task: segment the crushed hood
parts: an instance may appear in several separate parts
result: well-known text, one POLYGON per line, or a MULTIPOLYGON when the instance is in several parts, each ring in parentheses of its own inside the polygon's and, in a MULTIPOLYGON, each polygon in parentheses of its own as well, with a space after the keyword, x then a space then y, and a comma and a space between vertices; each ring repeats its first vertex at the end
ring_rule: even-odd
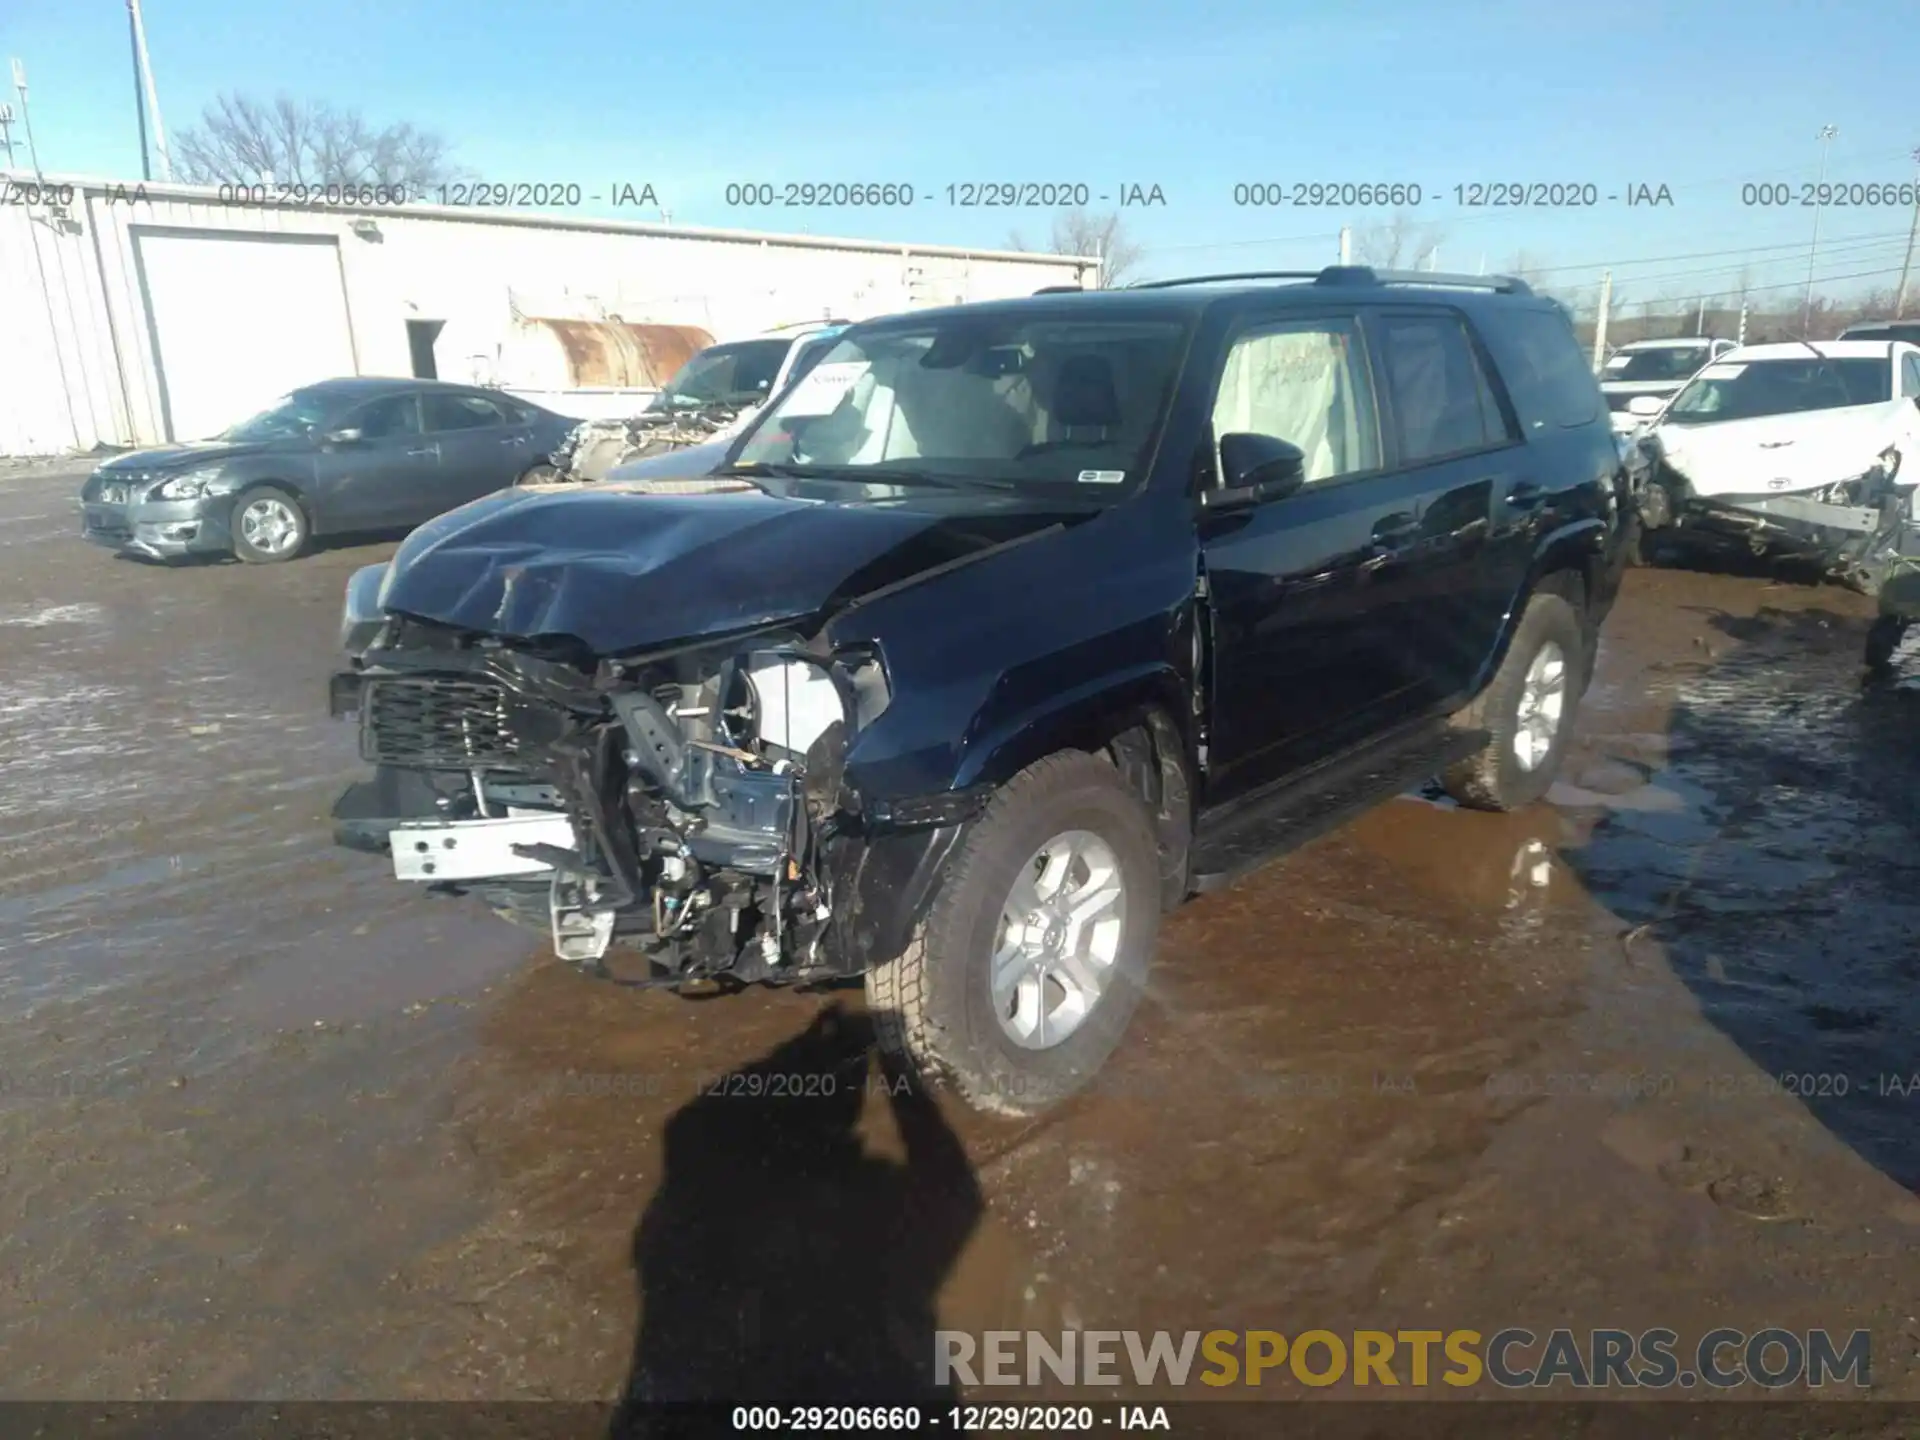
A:
POLYGON ((1901 411, 1912 402, 1900 402, 1704 424, 1659 424, 1655 434, 1663 459, 1702 495, 1750 495, 1796 491, 1829 485, 1858 476, 1871 467, 1879 453, 1899 439, 1901 411))
POLYGON ((515 640, 577 638, 597 654, 614 655, 818 615, 859 596, 986 553, 1063 521, 1087 518, 1085 506, 1062 510, 1001 493, 913 491, 834 485, 832 500, 799 493, 647 494, 617 483, 503 492, 449 512, 414 531, 395 555, 381 600, 388 611, 515 640))

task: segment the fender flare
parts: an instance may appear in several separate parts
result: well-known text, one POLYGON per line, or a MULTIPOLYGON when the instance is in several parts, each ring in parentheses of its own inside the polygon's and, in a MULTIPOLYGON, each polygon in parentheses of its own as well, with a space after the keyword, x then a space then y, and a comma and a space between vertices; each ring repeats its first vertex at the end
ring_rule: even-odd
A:
POLYGON ((1510 600, 1495 647, 1475 682, 1474 693, 1483 689, 1504 661, 1529 599, 1549 575, 1571 572, 1579 578, 1584 591, 1583 623, 1591 640, 1595 625, 1595 600, 1605 598, 1610 564, 1617 582, 1619 556, 1610 557, 1604 552, 1610 529, 1606 521, 1591 516, 1559 527, 1543 535, 1536 547, 1523 583, 1510 600))
MULTIPOLYGON (((998 718, 969 738, 952 788, 1002 785, 1035 761, 1064 749, 1099 749, 1124 731, 1142 725, 1149 714, 1161 711, 1182 729, 1181 743, 1190 752, 1192 738, 1185 725, 1190 713, 1187 687, 1171 663, 1155 662, 1108 674, 1092 682, 1048 698, 1047 703, 998 718)), ((1185 758, 1191 771, 1191 752, 1185 758)))

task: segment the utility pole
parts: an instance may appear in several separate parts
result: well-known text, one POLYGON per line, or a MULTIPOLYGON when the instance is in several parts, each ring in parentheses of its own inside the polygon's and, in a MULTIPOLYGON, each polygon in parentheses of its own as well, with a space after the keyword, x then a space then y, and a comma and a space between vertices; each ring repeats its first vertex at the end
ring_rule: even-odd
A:
POLYGON ((11 105, 0 103, 0 150, 4 150, 6 158, 6 168, 11 170, 14 164, 13 145, 10 134, 10 128, 15 118, 13 109, 11 105))
POLYGON ((137 71, 144 79, 144 85, 151 122, 155 149, 158 155, 162 179, 170 181, 174 178, 165 137, 140 9, 140 0, 127 0, 133 36, 137 71))
POLYGON ((136 116, 142 166, 142 180, 151 181, 153 177, 148 142, 145 99, 142 84, 142 71, 139 30, 134 0, 127 0, 130 43, 133 67, 136 116))
POLYGON ((28 151, 29 163, 38 179, 41 172, 31 125, 26 74, 23 63, 18 57, 10 61, 12 79, 19 97, 21 118, 28 151))
MULTIPOLYGON (((1916 184, 1914 211, 1897 289, 1894 318, 1903 318, 1907 291, 1908 279, 1915 247, 1916 235, 1920 233, 1920 184, 1916 184)), ((1920 176, 1920 147, 1912 153, 1917 169, 1917 176, 1920 176)))
POLYGON ((1802 335, 1804 339, 1810 326, 1810 315, 1821 218, 1824 184, 1830 142, 1838 133, 1836 126, 1829 124, 1822 127, 1816 137, 1821 143, 1821 159, 1815 193, 1815 206, 1814 225, 1803 309, 1802 335))
POLYGON ((1746 341, 1749 315, 1749 304, 1743 299, 1739 314, 1738 327, 1736 339, 1736 345, 1744 345, 1746 341))
POLYGON ((1705 332, 1704 321, 1707 299, 1704 295, 1700 298, 1696 324, 1696 336, 1704 336, 1705 332))
POLYGON ((1352 231, 1351 226, 1342 226, 1339 235, 1339 262, 1343 267, 1351 264, 1351 249, 1352 231))
POLYGON ((1612 283, 1611 270, 1606 270, 1603 274, 1602 287, 1597 311, 1593 355, 1593 367, 1597 373, 1604 363, 1606 339, 1611 301, 1612 283))

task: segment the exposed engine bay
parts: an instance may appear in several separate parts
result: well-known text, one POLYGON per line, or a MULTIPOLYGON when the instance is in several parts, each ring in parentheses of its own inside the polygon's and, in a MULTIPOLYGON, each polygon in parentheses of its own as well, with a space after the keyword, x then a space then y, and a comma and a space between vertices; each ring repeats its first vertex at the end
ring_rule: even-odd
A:
MULTIPOLYGON (((849 973, 845 953, 822 946, 859 844, 835 846, 836 838, 863 828, 858 798, 842 792, 848 736, 878 716, 890 699, 884 668, 873 653, 823 654, 798 634, 769 635, 631 661, 583 664, 405 621, 397 624, 356 675, 358 696, 335 696, 335 713, 359 710, 362 752, 388 780, 426 787, 384 837, 398 877, 478 893, 524 918, 544 900, 556 954, 597 966, 615 938, 648 957, 655 983, 794 981, 849 973)), ((393 813, 391 792, 375 806, 393 813)))
POLYGON ((751 407, 715 405, 702 408, 649 412, 627 418, 584 420, 550 458, 560 481, 586 483, 604 479, 616 466, 702 444, 728 434, 751 407))

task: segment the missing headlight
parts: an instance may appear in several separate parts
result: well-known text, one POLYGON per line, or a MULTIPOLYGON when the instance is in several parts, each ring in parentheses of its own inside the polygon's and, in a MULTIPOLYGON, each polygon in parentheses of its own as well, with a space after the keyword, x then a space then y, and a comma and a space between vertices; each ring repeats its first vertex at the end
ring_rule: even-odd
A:
POLYGON ((775 746, 795 756, 804 756, 831 725, 847 720, 840 692, 831 675, 817 663, 764 651, 749 656, 744 670, 752 692, 756 737, 763 745, 775 746))

